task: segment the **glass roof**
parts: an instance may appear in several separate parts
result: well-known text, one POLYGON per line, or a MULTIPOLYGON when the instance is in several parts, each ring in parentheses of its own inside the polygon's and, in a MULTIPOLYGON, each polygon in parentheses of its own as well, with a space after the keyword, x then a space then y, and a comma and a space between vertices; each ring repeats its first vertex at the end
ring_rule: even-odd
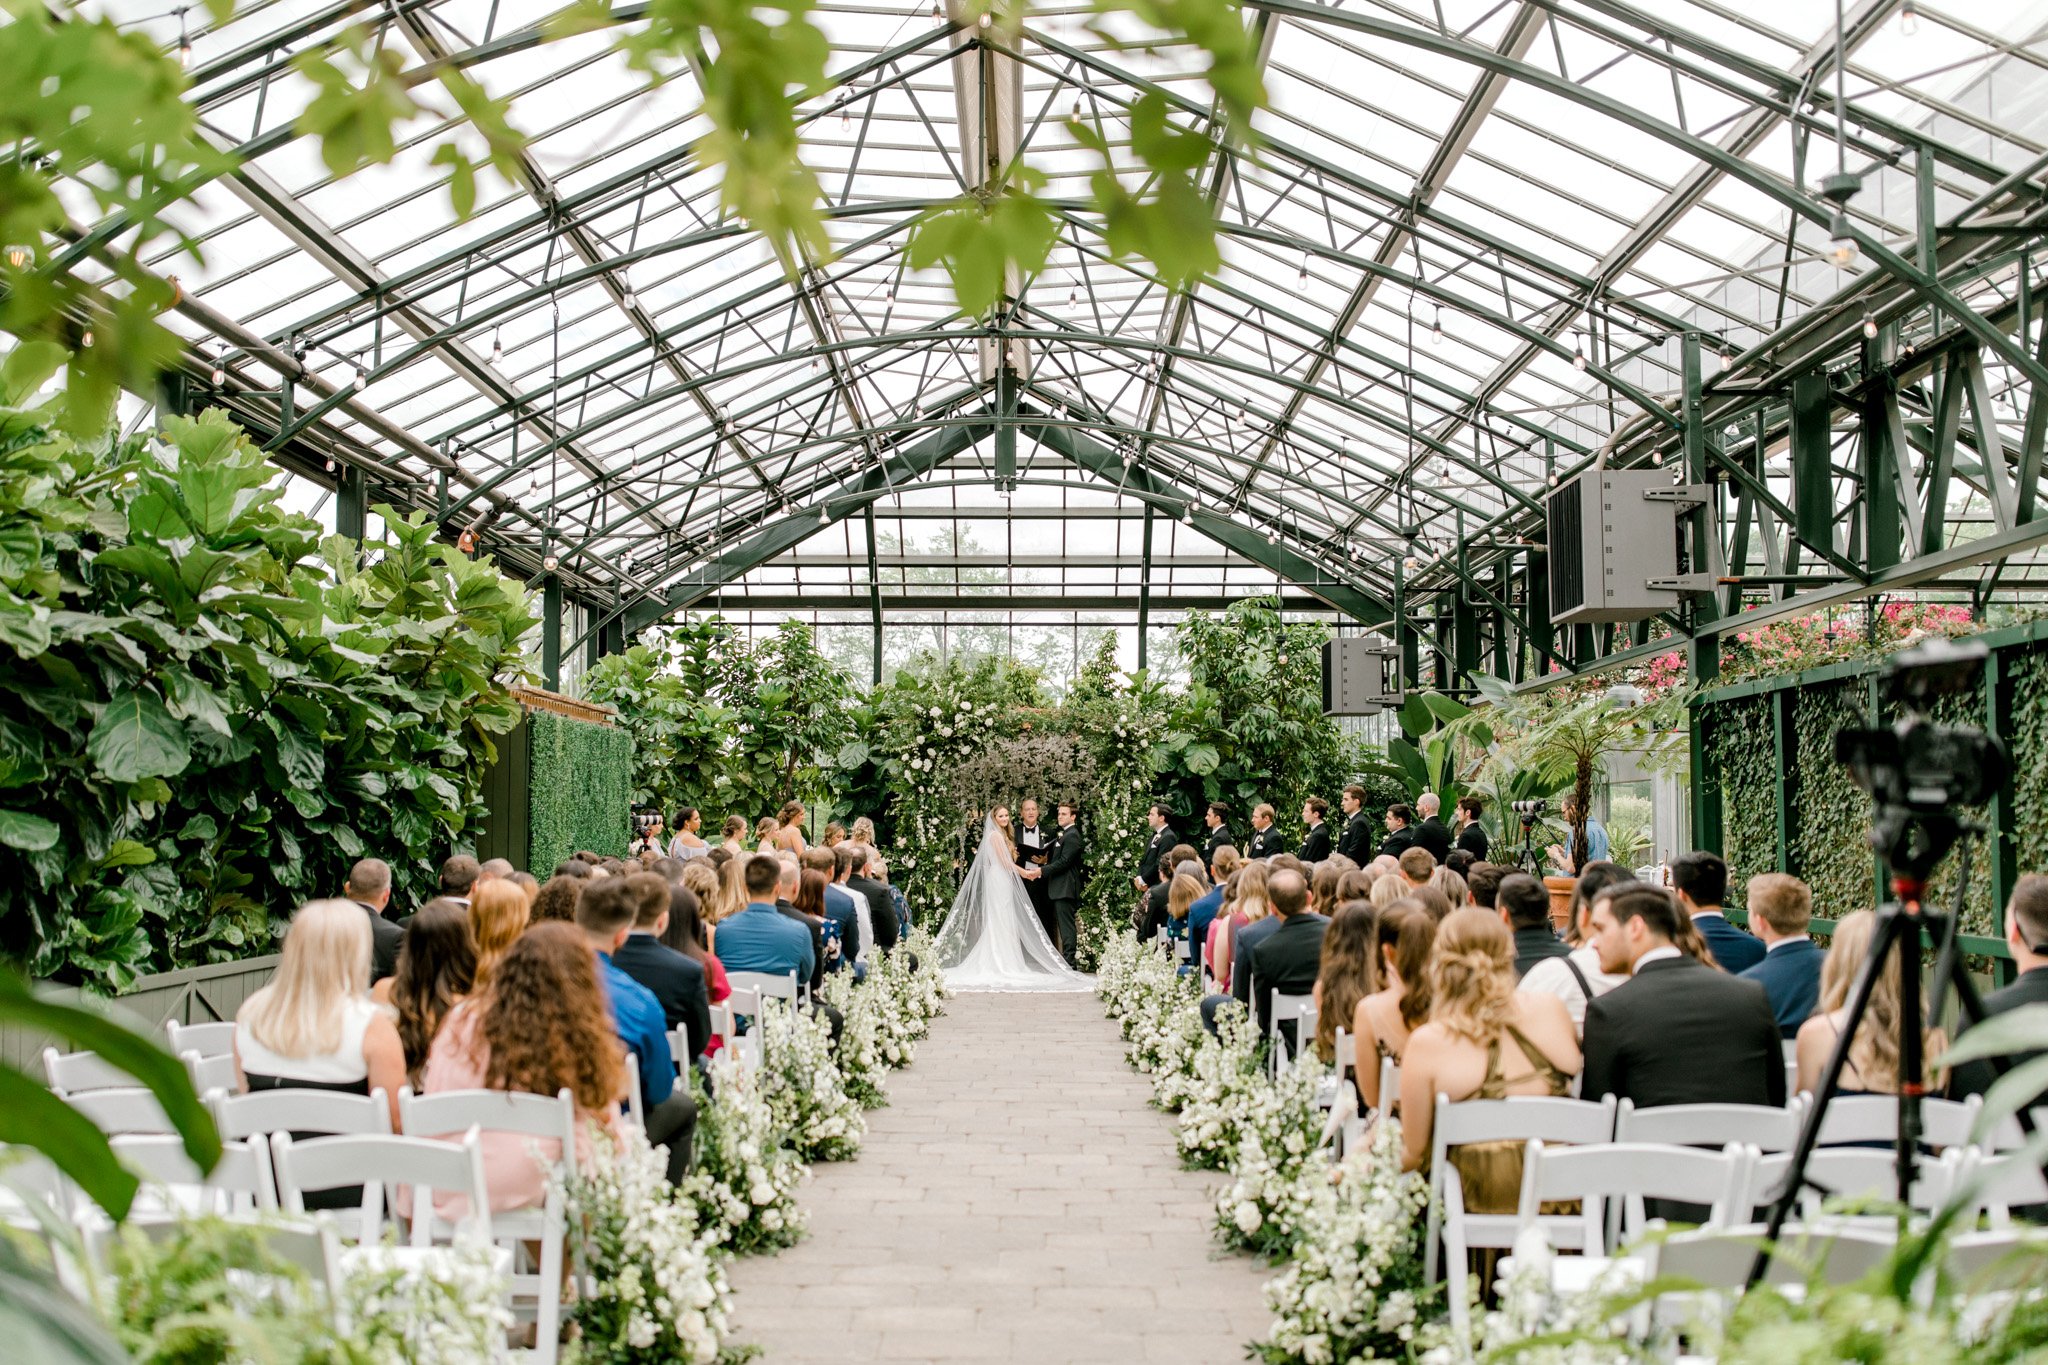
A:
MULTIPOLYGON (((1212 121, 1194 55, 1084 4, 1035 8, 1014 51, 1019 138, 1062 213, 1062 238, 1003 324, 1023 369, 1020 413, 1075 434, 1079 452, 1030 427, 1017 437, 1017 487, 999 489, 993 437, 932 444, 992 404, 994 346, 953 305, 943 276, 907 272, 902 247, 919 212, 959 195, 977 119, 972 28, 935 16, 931 2, 827 3, 814 13, 833 44, 834 87, 805 105, 805 154, 825 187, 834 255, 788 278, 760 238, 726 215, 692 144, 707 126, 687 75, 650 89, 597 33, 544 42, 549 0, 251 0, 215 30, 155 0, 99 0, 93 8, 170 46, 190 24, 192 97, 213 139, 246 155, 242 171, 200 190, 175 218, 204 248, 203 266, 166 249, 153 264, 181 276, 189 303, 174 321, 229 398, 260 405, 287 354, 331 386, 361 388, 320 420, 334 447, 366 464, 378 493, 475 523, 511 565, 535 571, 545 546, 581 601, 901 611, 1129 605, 1146 585, 1166 610, 1279 586, 1331 607, 1388 597, 1404 564, 1411 591, 1447 586, 1458 547, 1529 521, 1550 481, 1677 399, 1684 331, 1707 336, 1707 390, 1769 380, 1784 339, 1890 306, 1904 328, 1936 325, 1867 254, 1845 270, 1826 258, 1826 230, 1787 208, 1835 167, 1835 5, 1828 0, 1362 0, 1338 10, 1287 0, 1248 4, 1271 98, 1254 146, 1204 168, 1222 224, 1222 270, 1183 292, 1110 255, 1084 195, 1091 162, 1064 124, 1087 119, 1124 155, 1124 110, 1145 89, 1164 89, 1189 127, 1212 121), (456 220, 429 156, 448 131, 440 117, 413 122, 393 163, 335 177, 293 127, 313 88, 290 62, 361 24, 408 69, 460 62, 534 139, 516 183, 485 177, 473 217, 456 220)), ((2048 62, 2039 0, 1921 3, 1909 36, 1892 0, 1849 4, 1843 159, 1865 184, 1848 209, 1862 233, 1908 258, 1916 252, 1916 153, 1927 147, 1937 222, 2006 222, 2048 152, 2048 62)), ((2015 270, 1984 269, 1955 287, 1986 309, 2012 296, 2015 270)), ((2015 375, 1987 364, 1996 417, 2020 439, 2015 375)), ((1949 511, 1959 527, 1993 520, 1982 491, 1959 477, 1949 511)), ((1758 478, 1787 497, 1783 448, 1763 452, 1758 478)))

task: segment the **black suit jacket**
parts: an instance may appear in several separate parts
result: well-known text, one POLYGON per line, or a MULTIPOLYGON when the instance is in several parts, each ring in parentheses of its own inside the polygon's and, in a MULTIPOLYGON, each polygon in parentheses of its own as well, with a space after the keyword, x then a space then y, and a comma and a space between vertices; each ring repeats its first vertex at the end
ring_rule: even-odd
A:
POLYGON ((1409 848, 1419 846, 1414 827, 1405 826, 1389 831, 1377 850, 1379 854, 1398 857, 1409 848))
POLYGON ((690 1054, 681 1061, 691 1061, 702 1055, 712 1033, 705 968, 692 958, 664 945, 652 933, 634 932, 611 956, 618 968, 653 994, 662 1006, 668 1028, 685 1028, 690 1054))
POLYGON ((1139 934, 1141 941, 1150 942, 1155 939, 1160 929, 1169 926, 1170 883, 1162 881, 1149 888, 1145 898, 1145 918, 1139 934))
POLYGON ((1443 862, 1452 845, 1451 831, 1438 818, 1430 817, 1422 820, 1411 827, 1414 843, 1430 852, 1439 864, 1443 862))
POLYGON ((1221 847, 1226 846, 1239 847, 1226 825, 1220 825, 1210 831, 1204 843, 1202 854, 1205 865, 1213 869, 1216 851, 1221 847))
POLYGON ((1348 818, 1339 838, 1337 851, 1363 867, 1372 860, 1372 827, 1370 819, 1362 809, 1348 818))
POLYGON ((1163 827, 1155 832, 1148 843, 1136 876, 1149 888, 1158 880, 1161 862, 1176 843, 1176 836, 1170 827, 1163 827))
POLYGON ((1782 1040, 1766 992, 1760 983, 1729 976, 1687 956, 1643 964, 1630 981, 1589 1002, 1585 1022, 1583 1098, 1596 1099, 1609 1092, 1642 1108, 1691 1103, 1755 1104, 1781 1108, 1787 1095, 1782 1040))
POLYGON ((1547 927, 1517 928, 1512 931, 1515 954, 1515 969, 1518 980, 1526 976, 1529 970, 1546 958, 1568 956, 1571 950, 1547 927))
POLYGON ((808 985, 814 994, 822 984, 826 963, 821 919, 814 921, 788 901, 779 899, 775 903, 776 909, 782 914, 805 926, 811 935, 814 966, 808 985))
MULTIPOLYGON (((2048 969, 2036 969, 2022 973, 2011 985, 1984 996, 1982 1000, 1986 1020, 2030 1004, 2048 1004, 2048 969)), ((1967 1062, 1955 1069, 1948 1086, 1950 1094, 1959 1098, 1984 1093, 1995 1080, 1998 1073, 1989 1061, 1967 1062)), ((2042 1054, 2037 1051, 2000 1058, 2008 1069, 2042 1054)))
POLYGON ((1079 901, 1084 879, 1084 842, 1078 826, 1069 825, 1061 829, 1054 842, 1044 870, 1048 897, 1053 901, 1079 901))
POLYGON ((1251 859, 1260 859, 1269 858, 1284 851, 1284 840, 1276 824, 1261 830, 1255 829, 1248 846, 1245 850, 1246 856, 1251 859))
POLYGON ((1309 829, 1296 854, 1303 862, 1314 863, 1326 860, 1332 853, 1331 839, 1327 823, 1323 823, 1309 829))
POLYGON ((394 975, 396 963, 404 938, 404 930, 373 907, 358 901, 359 905, 369 917, 372 929, 373 948, 371 983, 394 975))
POLYGON ((1254 1005, 1262 1034, 1270 1028, 1272 994, 1310 995, 1318 978, 1322 941, 1329 922, 1321 916, 1304 912, 1288 918, 1249 950, 1250 970, 1258 991, 1254 1005))
POLYGON ((1482 825, 1475 821, 1465 825, 1456 835, 1455 846, 1473 853, 1479 861, 1487 861, 1490 841, 1482 825))
POLYGON ((894 901, 885 884, 860 876, 851 876, 844 884, 845 888, 857 897, 865 897, 870 909, 870 926, 876 950, 886 953, 895 947, 900 936, 894 901))

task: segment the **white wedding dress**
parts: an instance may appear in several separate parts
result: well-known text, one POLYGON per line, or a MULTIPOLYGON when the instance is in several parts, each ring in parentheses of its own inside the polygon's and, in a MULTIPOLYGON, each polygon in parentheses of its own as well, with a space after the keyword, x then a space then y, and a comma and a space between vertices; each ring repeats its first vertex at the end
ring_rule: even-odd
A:
POLYGON ((980 846, 936 939, 936 951, 949 988, 956 991, 1085 991, 1093 988, 1095 979, 1069 969, 1050 940, 1031 903, 1024 881, 1012 860, 1008 843, 991 818, 985 818, 980 846))

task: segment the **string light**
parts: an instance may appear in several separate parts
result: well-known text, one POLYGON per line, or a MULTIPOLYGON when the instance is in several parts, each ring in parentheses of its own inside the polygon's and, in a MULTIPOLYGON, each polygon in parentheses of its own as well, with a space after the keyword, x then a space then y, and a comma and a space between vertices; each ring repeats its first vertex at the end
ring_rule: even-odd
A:
POLYGON ((621 304, 625 309, 630 310, 636 308, 637 298, 626 268, 621 267, 618 272, 618 280, 621 291, 621 304))
POLYGON ((1720 352, 1720 362, 1724 368, 1731 366, 1735 359, 1735 352, 1731 344, 1724 340, 1720 352))
POLYGON ((847 106, 841 105, 841 127, 843 131, 850 129, 851 122, 850 115, 850 111, 847 106))
POLYGON ((1442 317, 1441 304, 1435 306, 1431 338, 1431 345, 1441 346, 1444 336, 1442 324, 1442 317))
POLYGON ((502 329, 495 330, 491 354, 491 360, 494 365, 503 359, 502 329))
POLYGON ((1574 350, 1572 362, 1575 369, 1582 372, 1586 370, 1589 365, 1580 334, 1575 331, 1573 334, 1574 338, 1574 350))
POLYGON ((214 387, 218 388, 223 385, 225 377, 224 368, 219 364, 215 364, 211 371, 211 382, 214 387))
POLYGON ((1846 268, 1853 264, 1858 254, 1858 247, 1845 212, 1838 210, 1831 219, 1830 230, 1829 257, 1837 267, 1846 268))
POLYGON ((325 468, 327 473, 334 473, 337 468, 337 463, 334 458, 330 457, 325 460, 325 468))
POLYGON ((821 503, 818 512, 818 522, 820 526, 824 526, 829 525, 830 521, 829 509, 826 505, 821 503))
POLYGON ((1070 292, 1068 302, 1070 308, 1076 307, 1078 303, 1078 291, 1077 287, 1070 287, 1070 292))
POLYGON ((94 343, 94 334, 92 328, 87 328, 83 331, 81 340, 84 347, 90 348, 94 343))
POLYGON ((1082 96, 1077 92, 1072 103, 1070 117, 1077 122, 1083 118, 1083 103, 1082 96))
POLYGON ((542 563, 544 570, 551 573, 557 570, 559 566, 559 557, 551 550, 543 556, 542 563))
POLYGON ((943 21, 944 17, 941 0, 933 0, 932 11, 932 17, 934 21, 943 21))
POLYGON ((1918 33, 1919 19, 1915 0, 1904 0, 1899 12, 1900 31, 1903 36, 1911 37, 1918 33))
POLYGON ((1182 518, 1183 525, 1192 526, 1194 522, 1193 513, 1191 503, 1184 506, 1182 518))
POLYGON ((978 25, 983 30, 989 30, 992 26, 992 13, 985 11, 979 16, 978 25))
POLYGON ((1866 308, 1862 320, 1861 328, 1863 337, 1867 340, 1875 340, 1878 335, 1879 328, 1872 313, 1866 308))
POLYGON ((31 249, 25 245, 9 245, 6 249, 6 256, 9 265, 17 270, 25 267, 32 255, 31 249))
POLYGON ((178 59, 181 70, 189 70, 193 51, 193 47, 190 40, 185 17, 186 11, 181 7, 177 12, 180 28, 178 51, 178 59))
POLYGON ((355 367, 353 386, 356 391, 361 391, 366 388, 369 379, 368 372, 360 360, 355 367))

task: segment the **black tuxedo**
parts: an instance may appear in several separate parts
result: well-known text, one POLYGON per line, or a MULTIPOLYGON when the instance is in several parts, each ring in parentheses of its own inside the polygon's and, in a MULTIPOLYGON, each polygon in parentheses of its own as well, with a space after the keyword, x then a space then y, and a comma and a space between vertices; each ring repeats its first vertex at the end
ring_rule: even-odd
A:
POLYGON ((1330 857, 1332 851, 1331 838, 1327 823, 1320 823, 1309 829, 1297 852, 1297 856, 1305 863, 1318 863, 1330 857))
POLYGON ((1162 861, 1176 843, 1176 836, 1170 826, 1162 826, 1149 840, 1136 877, 1149 889, 1159 880, 1162 861))
POLYGON ((1273 994, 1310 995, 1318 978, 1323 938, 1329 922, 1322 916, 1303 912, 1285 919, 1249 949, 1250 971, 1257 997, 1254 1002, 1261 1034, 1269 1032, 1273 994))
POLYGON ((1069 966, 1077 965, 1077 927, 1078 904, 1084 882, 1084 841, 1077 826, 1069 825, 1060 830, 1052 845, 1044 870, 1047 894, 1054 911, 1060 949, 1069 966))
POLYGON ((1208 834, 1203 847, 1203 862, 1213 870, 1217 849, 1226 846, 1238 847, 1226 825, 1218 825, 1208 834))
POLYGON ((653 994, 661 1004, 668 1028, 684 1027, 688 1038, 689 1054, 676 1060, 686 1063, 701 1056, 712 1033, 705 970, 696 960, 661 943, 651 932, 633 932, 612 955, 614 965, 653 994))
POLYGON ((1663 958, 1640 966, 1631 980, 1588 1003, 1585 1025, 1583 1098, 1596 1099, 1609 1092, 1642 1108, 1691 1103, 1753 1104, 1781 1108, 1787 1096, 1782 1037, 1762 984, 1729 976, 1689 957, 1663 958))
POLYGON ((1153 885, 1146 893, 1144 917, 1139 933, 1140 941, 1148 943, 1155 941, 1160 929, 1170 926, 1170 880, 1163 880, 1153 885))
POLYGON ((1403 826, 1397 829, 1390 830, 1379 846, 1378 854, 1397 857, 1409 848, 1419 846, 1414 828, 1408 826, 1403 826))
POLYGON ((1032 868, 1041 875, 1024 880, 1027 895, 1050 940, 1056 944, 1058 940, 1056 924, 1044 874, 1045 859, 1056 836, 1056 827, 1041 825, 1029 828, 1039 841, 1035 849, 1025 843, 1027 827, 1018 826, 1015 833, 1016 852, 1015 861, 1019 869, 1032 868))
POLYGON ((394 975, 396 963, 404 938, 404 930, 396 923, 387 919, 375 907, 356 901, 368 916, 371 924, 373 944, 371 983, 394 975))
POLYGON ((1262 859, 1269 858, 1284 851, 1284 840, 1276 825, 1271 825, 1262 830, 1255 829, 1248 846, 1244 851, 1249 859, 1262 859))
POLYGON ((895 947, 901 936, 893 898, 885 884, 858 875, 850 876, 843 887, 857 898, 864 898, 870 909, 870 928, 873 938, 873 946, 884 955, 895 947))
POLYGON ((1488 861, 1489 838, 1481 824, 1475 820, 1465 825, 1458 833, 1455 840, 1456 847, 1473 853, 1479 862, 1488 861))
MULTIPOLYGON (((2012 984, 1983 996, 1984 1016, 1987 1020, 2029 1004, 2048 1004, 2048 969, 2038 968, 2020 974, 2012 984)), ((1984 1093, 1998 1076, 1990 1061, 1965 1062, 1955 1069, 1948 1083, 1949 1093, 1958 1098, 1984 1093)), ((2024 1063, 2042 1054, 2035 1050, 1998 1059, 2008 1068, 2024 1063)))
POLYGON ((1439 864, 1443 863, 1452 845, 1451 831, 1437 817, 1427 817, 1411 827, 1415 844, 1429 851, 1439 864))
POLYGON ((1372 824, 1367 814, 1361 810, 1348 818, 1339 838, 1337 851, 1362 867, 1372 861, 1372 824))

